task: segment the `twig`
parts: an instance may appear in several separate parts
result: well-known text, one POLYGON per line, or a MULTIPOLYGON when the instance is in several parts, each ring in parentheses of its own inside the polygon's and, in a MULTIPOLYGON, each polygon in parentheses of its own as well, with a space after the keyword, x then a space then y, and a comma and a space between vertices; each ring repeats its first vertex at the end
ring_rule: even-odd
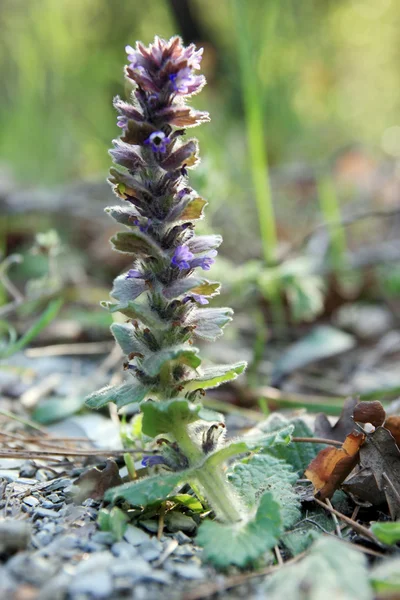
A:
MULTIPOLYGON (((107 449, 79 450, 66 448, 61 450, 37 451, 0 450, 0 458, 40 458, 50 456, 75 456, 79 457, 94 456, 121 456, 126 453, 143 453, 144 449, 127 449, 117 450, 107 449)), ((156 451, 145 450, 146 454, 156 453, 156 451)))
POLYGON ((274 550, 275 555, 279 566, 283 566, 284 562, 278 545, 275 545, 274 550))
MULTIPOLYGON (((43 440, 37 436, 26 436, 21 434, 2 431, 0 429, 0 436, 6 437, 20 441, 24 443, 35 443, 39 445, 43 444, 43 440)), ((50 441, 59 442, 71 442, 93 443, 93 442, 90 438, 82 437, 62 437, 47 435, 45 439, 46 443, 50 441)))
POLYGON ((346 516, 332 507, 329 507, 328 505, 316 498, 314 498, 314 501, 325 509, 334 514, 349 525, 353 529, 358 533, 374 542, 374 543, 379 544, 377 538, 365 527, 361 525, 349 517, 346 516))
POLYGON ((76 343, 66 344, 58 344, 39 347, 34 348, 30 348, 25 351, 25 356, 32 358, 48 356, 79 355, 101 354, 105 354, 111 351, 115 344, 107 341, 107 342, 76 343))
POLYGON ((306 553, 302 552, 286 562, 282 566, 278 565, 270 566, 255 572, 240 574, 225 578, 225 580, 221 582, 206 583, 197 587, 196 589, 183 596, 183 600, 200 600, 221 591, 227 590, 240 585, 245 582, 251 579, 271 574, 286 566, 294 564, 303 558, 306 553))
POLYGON ((31 421, 28 419, 23 418, 13 413, 3 409, 0 409, 0 415, 2 415, 8 418, 16 421, 19 422, 24 425, 34 429, 38 431, 43 435, 47 436, 48 435, 47 431, 35 423, 31 421))
MULTIPOLYGON (((335 513, 333 512, 331 512, 331 516, 334 523, 336 532, 338 537, 341 538, 342 538, 342 534, 338 519, 335 513)), ((326 497, 325 502, 329 507, 329 508, 333 510, 333 507, 329 499, 327 498, 326 497)))
POLYGON ((344 444, 342 442, 335 440, 313 437, 293 437, 292 440, 294 442, 316 443, 326 444, 340 447, 344 444))
POLYGON ((160 509, 157 534, 157 539, 160 540, 162 536, 164 528, 164 522, 166 510, 166 502, 162 502, 160 509))
POLYGON ((397 499, 397 501, 400 505, 400 495, 397 490, 394 486, 392 481, 391 480, 387 475, 385 472, 383 472, 382 477, 388 484, 391 490, 397 499))

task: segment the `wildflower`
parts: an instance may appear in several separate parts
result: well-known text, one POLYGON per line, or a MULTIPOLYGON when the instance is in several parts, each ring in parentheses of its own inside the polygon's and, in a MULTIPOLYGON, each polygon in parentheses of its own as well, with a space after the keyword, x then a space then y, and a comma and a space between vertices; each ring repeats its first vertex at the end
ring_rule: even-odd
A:
POLYGON ((144 143, 150 145, 153 151, 154 152, 158 152, 165 153, 167 149, 167 146, 171 141, 169 137, 167 137, 165 133, 161 131, 157 131, 152 133, 149 137, 144 143))
POLYGON ((172 265, 177 267, 181 270, 183 269, 187 269, 191 268, 191 264, 192 263, 188 262, 194 259, 194 255, 190 252, 187 246, 178 246, 175 250, 171 263, 172 265))
POLYGON ((152 467, 156 465, 162 464, 166 464, 166 462, 164 458, 160 455, 147 455, 143 457, 142 461, 142 465, 145 467, 152 467))
POLYGON ((142 278, 143 276, 141 272, 140 274, 140 271, 134 269, 130 269, 127 273, 126 275, 126 279, 142 278))
POLYGON ((125 116, 119 115, 117 118, 117 126, 121 128, 126 128, 128 125, 128 118, 125 116))
POLYGON ((200 267, 204 270, 210 270, 211 266, 215 262, 214 258, 217 254, 217 250, 213 250, 204 256, 199 258, 195 258, 195 259, 191 261, 190 266, 191 268, 200 267))
POLYGON ((184 298, 183 301, 184 304, 192 300, 192 301, 196 302, 201 305, 205 305, 209 304, 209 302, 207 298, 203 295, 192 293, 184 298))

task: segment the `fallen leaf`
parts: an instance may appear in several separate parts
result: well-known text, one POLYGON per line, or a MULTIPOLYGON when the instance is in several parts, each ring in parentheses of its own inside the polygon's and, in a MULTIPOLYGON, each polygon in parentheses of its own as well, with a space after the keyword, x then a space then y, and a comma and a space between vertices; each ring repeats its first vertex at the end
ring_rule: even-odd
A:
POLYGON ((92 468, 83 474, 76 480, 75 485, 78 489, 75 495, 75 501, 79 503, 83 502, 86 498, 98 499, 102 499, 105 493, 108 489, 122 484, 122 480, 120 476, 118 467, 115 461, 111 460, 107 460, 105 466, 102 470, 97 467, 92 468))
POLYGON ((359 461, 359 450, 364 441, 366 436, 360 432, 355 430, 347 436, 341 448, 328 447, 321 450, 317 456, 310 464, 305 472, 305 476, 314 484, 314 495, 320 499, 330 498, 336 490, 346 478, 359 461))
POLYGON ((378 427, 373 434, 368 435, 367 439, 360 451, 360 462, 363 467, 371 469, 377 484, 378 489, 384 492, 388 505, 390 514, 393 520, 400 519, 400 451, 391 432, 383 427, 378 427))
POLYGON ((360 402, 354 407, 354 411, 353 416, 354 421, 362 423, 371 423, 375 427, 382 426, 385 421, 386 415, 385 411, 382 405, 379 401, 371 401, 369 402, 360 402))
POLYGON ((389 430, 395 440, 398 447, 400 448, 400 416, 398 416, 392 415, 394 416, 389 416, 386 420, 384 424, 384 427, 389 430))
POLYGON ((346 438, 346 436, 350 434, 354 428, 353 412, 358 404, 359 400, 357 397, 349 397, 344 402, 341 413, 337 422, 332 426, 329 420, 325 414, 321 413, 316 416, 314 428, 316 437, 322 437, 322 438, 335 440, 343 442, 346 438))
POLYGON ((353 496, 353 499, 358 505, 365 506, 365 502, 367 505, 380 506, 386 502, 386 497, 383 491, 380 491, 377 485, 376 480, 372 471, 370 468, 361 468, 360 470, 350 475, 342 485, 342 489, 353 496))

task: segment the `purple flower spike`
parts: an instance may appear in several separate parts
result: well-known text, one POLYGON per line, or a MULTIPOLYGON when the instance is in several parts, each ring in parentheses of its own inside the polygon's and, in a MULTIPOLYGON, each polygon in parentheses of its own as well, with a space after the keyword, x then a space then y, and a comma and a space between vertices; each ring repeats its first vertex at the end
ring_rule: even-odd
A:
POLYGON ((210 252, 205 256, 192 260, 190 264, 191 268, 200 267, 204 270, 210 270, 211 266, 215 262, 214 258, 217 254, 217 250, 213 250, 210 252))
POLYGON ((164 459, 161 455, 148 455, 143 457, 142 461, 142 465, 145 467, 152 467, 159 464, 166 464, 166 463, 164 459))
POLYGON ((169 77, 172 84, 172 87, 175 92, 182 94, 188 94, 189 86, 195 82, 195 77, 192 73, 191 69, 189 67, 185 67, 176 73, 170 75, 169 77))
POLYGON ((182 269, 186 269, 191 268, 191 264, 188 262, 194 258, 194 256, 189 250, 186 246, 178 246, 175 251, 171 263, 172 265, 177 267, 182 270, 182 269))
POLYGON ((121 115, 117 117, 117 126, 121 128, 126 128, 128 125, 128 118, 125 116, 121 116, 121 115))
POLYGON ((148 139, 145 140, 145 144, 151 145, 153 152, 158 152, 165 153, 167 149, 167 145, 171 142, 170 138, 166 136, 164 132, 160 131, 156 131, 151 134, 148 139))
POLYGON ((131 269, 127 272, 126 277, 126 279, 142 278, 143 276, 141 272, 140 274, 140 271, 132 269, 131 269))

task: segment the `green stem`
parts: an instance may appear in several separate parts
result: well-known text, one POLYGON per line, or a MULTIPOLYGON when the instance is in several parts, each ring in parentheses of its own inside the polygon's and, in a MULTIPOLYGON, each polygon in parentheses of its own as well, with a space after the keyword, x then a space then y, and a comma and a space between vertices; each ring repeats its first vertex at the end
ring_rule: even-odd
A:
POLYGON ((331 265, 336 273, 342 271, 346 266, 346 247, 347 247, 344 227, 336 225, 341 222, 341 218, 340 207, 336 191, 332 179, 327 175, 323 175, 318 182, 318 192, 320 207, 329 233, 330 243, 330 257, 331 265))
POLYGON ((180 448, 189 460, 190 467, 197 467, 194 478, 194 488, 199 486, 202 493, 215 513, 216 517, 221 521, 229 523, 234 523, 240 521, 243 517, 243 512, 241 509, 239 499, 235 497, 234 491, 227 480, 224 472, 222 466, 214 467, 204 464, 204 455, 200 447, 193 441, 188 432, 185 424, 181 423, 174 423, 171 428, 173 434, 180 448))

